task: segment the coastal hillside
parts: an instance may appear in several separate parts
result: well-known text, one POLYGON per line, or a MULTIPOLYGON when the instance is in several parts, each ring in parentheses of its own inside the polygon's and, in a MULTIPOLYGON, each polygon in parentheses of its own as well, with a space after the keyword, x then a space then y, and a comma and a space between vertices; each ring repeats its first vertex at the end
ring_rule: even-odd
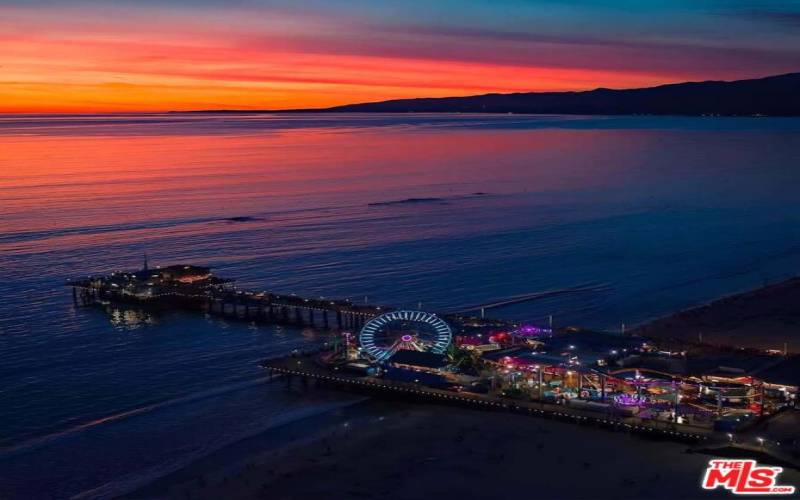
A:
POLYGON ((629 114, 673 115, 704 115, 749 116, 756 115, 779 116, 800 116, 800 72, 763 78, 728 82, 720 81, 691 82, 665 85, 649 88, 618 90, 602 88, 581 92, 541 92, 502 94, 491 94, 463 97, 405 99, 346 105, 320 110, 327 112, 442 112, 614 115, 629 114))

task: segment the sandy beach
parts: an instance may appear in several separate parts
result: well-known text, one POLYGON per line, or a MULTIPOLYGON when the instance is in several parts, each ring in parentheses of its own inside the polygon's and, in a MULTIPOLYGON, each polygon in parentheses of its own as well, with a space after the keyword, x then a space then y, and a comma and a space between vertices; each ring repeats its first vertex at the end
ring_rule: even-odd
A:
POLYGON ((645 324, 635 329, 632 333, 648 337, 685 340, 685 341, 753 348, 783 350, 785 344, 789 352, 796 353, 800 351, 800 278, 793 278, 785 281, 742 293, 718 299, 708 304, 686 310, 645 324))
MULTIPOLYGON (((276 450, 252 452, 206 464, 163 479, 126 498, 221 499, 276 499, 355 498, 420 499, 444 495, 460 498, 535 498, 584 499, 624 498, 710 498, 729 495, 722 490, 710 492, 700 490, 699 483, 710 455, 691 451, 686 445, 517 415, 468 410, 430 405, 413 405, 377 401, 366 403, 366 417, 334 425, 307 439, 302 439, 276 450)), ((787 469, 782 478, 784 483, 800 485, 800 472, 787 469)))

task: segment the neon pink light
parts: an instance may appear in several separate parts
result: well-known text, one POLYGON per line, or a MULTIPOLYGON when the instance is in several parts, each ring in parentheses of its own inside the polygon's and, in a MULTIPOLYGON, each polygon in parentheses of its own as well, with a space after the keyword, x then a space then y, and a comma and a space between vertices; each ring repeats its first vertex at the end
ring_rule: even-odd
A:
POLYGON ((552 334, 552 330, 529 325, 525 325, 520 327, 516 333, 517 335, 524 336, 532 336, 547 335, 552 334))

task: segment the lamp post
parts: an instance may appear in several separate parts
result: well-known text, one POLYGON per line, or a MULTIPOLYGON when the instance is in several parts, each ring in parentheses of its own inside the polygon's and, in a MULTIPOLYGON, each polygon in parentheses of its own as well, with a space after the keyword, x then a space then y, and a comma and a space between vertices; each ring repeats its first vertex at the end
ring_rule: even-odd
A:
POLYGON ((601 394, 601 402, 605 403, 606 399, 606 379, 605 375, 600 374, 601 394))
POLYGON ((346 332, 344 333, 345 341, 345 360, 348 361, 350 360, 349 344, 351 334, 350 332, 346 332))
POLYGON ((537 366, 538 376, 538 393, 540 404, 543 405, 543 369, 540 365, 538 368, 537 366))
POLYGON ((675 421, 677 422, 679 411, 680 397, 680 384, 673 380, 674 396, 674 409, 675 421))

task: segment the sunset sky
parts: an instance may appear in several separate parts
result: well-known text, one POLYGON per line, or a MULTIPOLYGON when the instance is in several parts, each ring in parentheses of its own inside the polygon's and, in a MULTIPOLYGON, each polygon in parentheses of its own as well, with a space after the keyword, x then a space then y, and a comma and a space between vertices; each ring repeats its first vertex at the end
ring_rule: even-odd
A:
POLYGON ((761 0, 539 0, 394 0, 390 1, 320 0, 294 1, 240 0, 105 0, 74 2, 50 0, 0 0, 0 112, 72 112, 184 110, 217 108, 272 109, 314 107, 406 97, 466 95, 494 92, 591 89, 599 86, 625 88, 688 80, 735 79, 800 71, 800 2, 761 0))

